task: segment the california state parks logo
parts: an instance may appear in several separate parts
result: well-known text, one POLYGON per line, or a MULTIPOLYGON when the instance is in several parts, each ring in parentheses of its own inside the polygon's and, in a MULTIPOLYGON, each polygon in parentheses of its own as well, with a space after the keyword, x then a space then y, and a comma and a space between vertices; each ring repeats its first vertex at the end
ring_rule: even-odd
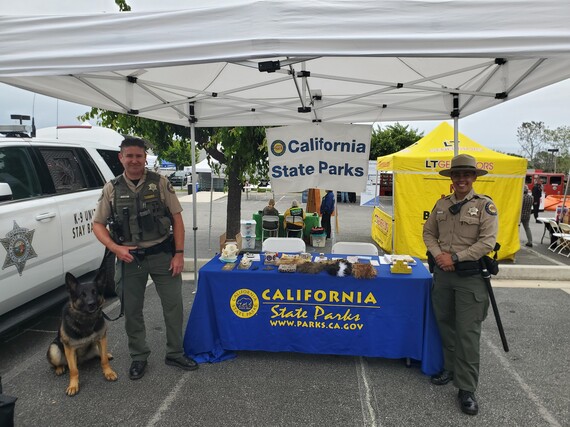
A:
POLYGON ((20 276, 21 276, 27 260, 38 256, 37 255, 32 246, 33 235, 35 230, 31 230, 20 227, 19 227, 15 220, 13 224, 13 229, 6 234, 5 238, 0 239, 0 242, 7 252, 5 260, 2 268, 3 270, 11 266, 15 266, 20 276))
POLYGON ((282 156, 286 151, 286 147, 285 143, 281 140, 274 140, 270 145, 270 150, 273 155, 278 156, 282 156))
POLYGON ((256 294, 252 291, 248 289, 241 289, 234 292, 230 300, 230 306, 235 315, 241 318, 249 318, 255 315, 259 308, 259 300, 256 294))

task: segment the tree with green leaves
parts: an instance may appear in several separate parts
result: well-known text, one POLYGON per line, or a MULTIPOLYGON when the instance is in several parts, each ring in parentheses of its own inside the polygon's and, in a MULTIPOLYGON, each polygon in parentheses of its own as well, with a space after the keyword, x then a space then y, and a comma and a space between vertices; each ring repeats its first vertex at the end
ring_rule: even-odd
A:
POLYGON ((373 130, 371 140, 371 146, 369 160, 375 160, 381 156, 387 155, 401 150, 413 144, 423 137, 423 132, 420 132, 416 129, 408 129, 410 125, 403 125, 397 122, 396 124, 387 126, 383 129, 379 128, 373 130))
MULTIPOLYGON (((227 236, 234 236, 239 233, 240 222, 242 183, 249 177, 266 177, 268 172, 267 146, 265 140, 265 127, 237 127, 235 128, 196 128, 196 144, 197 148, 206 150, 207 154, 224 166, 228 185, 228 197, 226 230, 227 236)), ((124 114, 94 108, 79 119, 81 120, 95 120, 103 126, 111 128, 122 134, 136 135, 145 139, 152 143, 154 152, 159 158, 173 162, 179 165, 190 165, 190 128, 124 114)))
POLYGON ((243 183, 246 177, 266 177, 268 172, 268 165, 267 148, 264 127, 236 127, 234 128, 218 128, 209 140, 203 147, 210 156, 218 161, 221 165, 225 165, 225 174, 227 178, 228 194, 226 232, 227 236, 234 236, 240 232, 240 218, 243 183))

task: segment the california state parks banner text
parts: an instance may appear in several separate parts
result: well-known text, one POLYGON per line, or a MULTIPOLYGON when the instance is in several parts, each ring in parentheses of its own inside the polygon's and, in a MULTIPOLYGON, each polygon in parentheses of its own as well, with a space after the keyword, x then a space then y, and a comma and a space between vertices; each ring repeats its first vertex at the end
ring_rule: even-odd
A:
POLYGON ((273 191, 277 193, 300 191, 310 188, 317 188, 351 192, 363 192, 366 186, 372 126, 368 125, 311 124, 309 125, 295 125, 266 129, 269 157, 269 176, 273 191))

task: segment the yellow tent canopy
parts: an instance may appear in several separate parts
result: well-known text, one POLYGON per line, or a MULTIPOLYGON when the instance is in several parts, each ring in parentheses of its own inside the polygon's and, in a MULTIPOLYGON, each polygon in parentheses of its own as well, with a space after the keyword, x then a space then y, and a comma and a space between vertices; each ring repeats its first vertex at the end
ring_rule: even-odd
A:
MULTIPOLYGON (((452 192, 451 179, 438 175, 440 170, 449 168, 454 154, 454 128, 445 122, 441 122, 434 130, 414 144, 398 152, 377 159, 377 170, 392 171, 394 188, 393 203, 394 220, 392 233, 393 243, 375 237, 374 222, 372 236, 385 251, 400 254, 407 254, 426 259, 426 250, 422 237, 423 226, 436 201, 452 192)), ((477 161, 477 167, 488 171, 487 175, 479 177, 474 184, 474 189, 477 193, 486 195, 492 198, 496 205, 499 213, 499 231, 497 241, 501 244, 500 259, 512 258, 520 248, 518 227, 522 201, 522 192, 527 164, 526 159, 499 153, 481 145, 459 132, 459 154, 471 154, 477 161)))

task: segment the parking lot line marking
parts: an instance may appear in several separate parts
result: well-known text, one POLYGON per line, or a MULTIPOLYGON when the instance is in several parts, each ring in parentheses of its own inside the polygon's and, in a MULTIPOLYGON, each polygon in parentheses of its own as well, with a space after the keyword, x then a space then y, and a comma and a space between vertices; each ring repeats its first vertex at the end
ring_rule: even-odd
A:
POLYGON ((370 427, 378 427, 376 412, 374 408, 374 401, 371 388, 369 382, 367 372, 367 362, 363 357, 355 358, 356 365, 360 399, 361 403, 363 418, 363 426, 370 427))
POLYGON ((168 411, 170 406, 174 402, 182 387, 186 383, 190 377, 189 375, 182 375, 180 379, 175 386, 165 398, 162 402, 158 409, 153 416, 146 425, 148 427, 152 427, 156 425, 161 421, 162 414, 168 411))
POLYGON ((515 368, 513 368, 509 361, 497 347, 482 333, 485 342, 489 347, 494 355, 498 358, 499 362, 503 365, 504 369, 511 375, 520 386, 529 399, 537 406, 539 414, 547 422, 549 426, 556 427, 561 427, 561 425, 542 403, 538 396, 533 392, 531 388, 522 378, 518 373, 515 368))

